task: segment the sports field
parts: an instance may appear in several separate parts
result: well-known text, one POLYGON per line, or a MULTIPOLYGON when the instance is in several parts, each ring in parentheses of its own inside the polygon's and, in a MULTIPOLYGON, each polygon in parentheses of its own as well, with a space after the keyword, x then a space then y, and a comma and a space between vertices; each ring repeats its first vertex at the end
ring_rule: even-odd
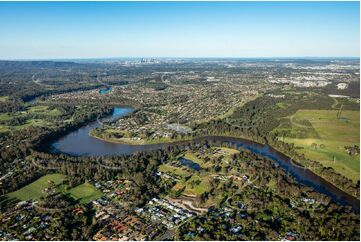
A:
POLYGON ((360 168, 360 155, 348 155, 345 149, 345 146, 349 146, 360 145, 359 141, 360 139, 360 111, 342 111, 338 118, 337 116, 338 110, 300 110, 290 117, 292 127, 292 131, 312 129, 317 132, 317 137, 289 138, 285 137, 284 141, 296 144, 294 145, 303 148, 298 150, 299 153, 303 153, 307 158, 319 161, 326 167, 332 167, 338 172, 354 181, 359 180, 360 168), (309 123, 311 126, 307 127, 309 123))
POLYGON ((92 185, 88 183, 85 183, 68 190, 68 192, 70 195, 81 203, 87 203, 90 201, 95 200, 101 197, 102 196, 102 192, 92 185))

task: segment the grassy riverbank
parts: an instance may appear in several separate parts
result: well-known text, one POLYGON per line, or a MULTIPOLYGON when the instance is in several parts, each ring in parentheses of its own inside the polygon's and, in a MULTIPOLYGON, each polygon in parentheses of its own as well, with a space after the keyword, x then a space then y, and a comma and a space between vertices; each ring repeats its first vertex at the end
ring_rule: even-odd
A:
POLYGON ((359 180, 360 172, 360 155, 349 155, 344 147, 360 146, 360 137, 359 133, 360 121, 360 111, 343 111, 341 117, 337 117, 338 110, 299 110, 293 115, 286 118, 290 120, 290 126, 284 130, 293 135, 289 137, 280 138, 285 142, 294 144, 298 153, 304 154, 306 158, 318 161, 326 167, 331 167, 337 172, 351 179, 355 182, 359 180))

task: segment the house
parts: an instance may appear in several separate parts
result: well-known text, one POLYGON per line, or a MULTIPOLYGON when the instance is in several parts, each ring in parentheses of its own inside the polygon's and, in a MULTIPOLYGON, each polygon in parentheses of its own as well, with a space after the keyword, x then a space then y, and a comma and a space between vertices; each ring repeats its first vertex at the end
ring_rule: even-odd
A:
POLYGON ((76 215, 83 214, 84 213, 83 209, 79 207, 74 209, 73 208, 73 213, 78 214, 76 215))
POLYGON ((281 240, 284 241, 294 241, 298 240, 296 238, 297 235, 294 233, 290 231, 289 230, 281 240))
POLYGON ((229 230, 234 234, 236 234, 240 232, 242 228, 241 226, 234 226, 229 230))
POLYGON ((348 86, 348 84, 346 83, 338 83, 337 86, 338 89, 343 90, 347 88, 348 86))

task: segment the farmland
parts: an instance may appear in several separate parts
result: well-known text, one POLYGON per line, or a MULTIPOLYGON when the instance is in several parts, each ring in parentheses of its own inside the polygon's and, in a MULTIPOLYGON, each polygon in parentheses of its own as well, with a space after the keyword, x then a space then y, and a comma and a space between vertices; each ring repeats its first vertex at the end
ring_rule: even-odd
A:
POLYGON ((289 143, 294 143, 298 152, 304 154, 307 158, 319 161, 326 167, 332 167, 338 172, 354 181, 359 180, 360 161, 360 155, 348 155, 344 146, 350 146, 359 145, 359 125, 360 127, 359 111, 343 111, 338 119, 337 116, 338 110, 299 110, 293 115, 287 118, 290 120, 291 126, 290 131, 293 133, 304 133, 303 137, 285 137, 284 140, 289 143))

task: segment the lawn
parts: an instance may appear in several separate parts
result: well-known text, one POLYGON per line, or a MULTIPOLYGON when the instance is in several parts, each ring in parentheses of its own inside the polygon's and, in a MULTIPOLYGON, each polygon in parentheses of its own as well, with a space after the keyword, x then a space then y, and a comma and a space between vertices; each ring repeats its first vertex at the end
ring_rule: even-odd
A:
POLYGON ((276 105, 282 109, 284 109, 288 107, 287 103, 281 102, 277 103, 276 105))
POLYGON ((161 164, 158 169, 160 172, 167 173, 174 173, 174 174, 179 176, 183 178, 184 178, 190 175, 191 173, 186 170, 185 168, 181 167, 177 167, 166 164, 161 164))
POLYGON ((211 178, 212 180, 211 176, 205 175, 200 176, 198 175, 193 175, 190 179, 185 182, 182 181, 177 183, 172 189, 173 193, 174 192, 183 188, 185 188, 182 194, 188 195, 191 196, 199 196, 203 193, 210 190, 210 184, 209 182, 211 178))
POLYGON ((50 174, 42 177, 28 185, 14 192, 7 194, 5 199, 3 198, 4 201, 8 199, 29 200, 37 200, 41 198, 44 194, 45 196, 44 189, 48 187, 51 180, 55 185, 59 185, 57 188, 58 192, 60 192, 64 194, 68 194, 81 203, 86 203, 90 201, 94 200, 102 196, 102 192, 89 183, 85 183, 70 189, 68 189, 67 185, 61 183, 65 180, 66 176, 59 174, 50 174))
POLYGON ((39 199, 43 196, 46 194, 42 191, 49 186, 49 182, 51 181, 55 183, 57 185, 61 183, 65 178, 65 176, 61 174, 50 174, 42 177, 28 185, 14 192, 8 194, 7 196, 11 198, 15 198, 21 200, 35 200, 39 199))
POLYGON ((213 179, 211 177, 207 176, 200 176, 194 175, 187 181, 186 186, 186 188, 184 192, 186 194, 195 195, 199 196, 203 193, 207 191, 209 191, 210 188, 209 179, 213 179), (197 182, 195 181, 200 181, 200 183, 196 185, 192 185, 193 182, 197 182))
POLYGON ((31 126, 51 126, 52 122, 46 120, 46 116, 49 117, 53 117, 58 116, 62 114, 60 110, 56 109, 49 109, 49 106, 41 105, 37 106, 28 107, 26 111, 15 112, 13 113, 4 113, 0 114, 0 121, 8 121, 17 118, 25 118, 25 122, 19 125, 14 125, 0 124, 0 132, 6 132, 12 130, 20 130, 28 128, 31 126), (31 117, 35 114, 39 115, 36 119, 31 117))
POLYGON ((85 183, 68 190, 67 191, 74 199, 79 200, 80 203, 87 203, 93 200, 95 200, 99 198, 103 195, 102 192, 92 185, 88 183, 85 183))
POLYGON ((224 154, 224 155, 229 157, 235 154, 241 153, 239 151, 239 150, 233 148, 221 147, 214 147, 221 150, 224 154))
POLYGON ((41 127, 47 126, 51 126, 51 123, 46 121, 42 119, 28 119, 25 124, 13 126, 9 126, 16 130, 19 130, 29 128, 31 126, 35 127, 36 126, 43 126, 41 127))
POLYGON ((183 158, 184 157, 186 159, 187 159, 199 164, 200 165, 202 165, 204 163, 203 159, 197 157, 195 153, 188 151, 184 154, 183 158))
POLYGON ((0 116, 0 121, 5 121, 9 120, 13 118, 17 118, 20 117, 25 116, 25 112, 17 112, 15 113, 1 113, 0 116))
MULTIPOLYGON (((296 146, 304 148, 298 150, 299 153, 303 153, 307 158, 319 161, 325 166, 333 167, 338 172, 354 181, 359 180, 360 168, 360 156, 351 156, 347 154, 344 148, 346 146, 360 145, 360 111, 342 111, 341 118, 337 118, 337 110, 300 110, 293 115, 293 120, 307 120, 311 123, 313 128, 318 134, 319 138, 313 138, 309 137, 303 138, 285 138, 284 141, 290 143, 294 143, 296 146), (317 144, 317 148, 315 149, 310 146, 313 143, 317 144), (322 143, 324 147, 319 147, 322 143)), ((293 130, 297 130, 299 124, 295 124, 291 122, 293 130)))
POLYGON ((235 154, 239 153, 239 151, 235 149, 224 147, 215 147, 213 148, 220 151, 215 154, 212 155, 202 155, 199 157, 197 157, 197 154, 193 152, 189 151, 186 152, 183 157, 186 159, 187 159, 199 164, 202 168, 208 168, 213 166, 214 165, 210 162, 205 162, 205 160, 206 156, 208 156, 210 158, 217 158, 223 155, 222 164, 227 164, 224 162, 226 162, 230 161, 233 154, 235 154))
POLYGON ((7 101, 9 97, 7 96, 0 96, 0 102, 6 102, 7 101))
POLYGON ((0 133, 5 133, 11 130, 6 126, 0 125, 0 133))
POLYGON ((57 108, 49 110, 49 106, 40 105, 38 106, 33 106, 28 109, 28 112, 31 113, 39 114, 43 115, 52 116, 57 116, 61 115, 61 110, 60 112, 57 108))

